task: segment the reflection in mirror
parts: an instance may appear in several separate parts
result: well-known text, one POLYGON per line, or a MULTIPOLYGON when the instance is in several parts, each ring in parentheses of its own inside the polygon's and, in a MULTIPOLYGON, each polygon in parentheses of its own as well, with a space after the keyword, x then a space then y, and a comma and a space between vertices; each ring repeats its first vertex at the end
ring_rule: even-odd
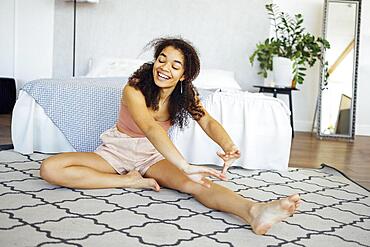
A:
POLYGON ((331 48, 326 51, 325 58, 329 63, 327 87, 320 89, 319 108, 319 124, 318 133, 320 137, 354 138, 355 104, 358 53, 359 21, 360 0, 348 0, 344 1, 338 0, 327 0, 325 5, 324 36, 331 44, 331 48))

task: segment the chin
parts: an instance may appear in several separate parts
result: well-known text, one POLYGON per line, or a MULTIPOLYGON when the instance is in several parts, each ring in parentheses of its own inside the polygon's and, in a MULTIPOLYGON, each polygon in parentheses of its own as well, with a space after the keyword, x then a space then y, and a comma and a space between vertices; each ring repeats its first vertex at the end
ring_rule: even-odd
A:
POLYGON ((154 82, 157 86, 161 88, 164 87, 164 83, 156 79, 154 79, 154 82))
POLYGON ((159 80, 156 78, 154 78, 154 82, 158 87, 163 88, 170 88, 176 86, 176 83, 171 82, 167 81, 163 81, 159 80))

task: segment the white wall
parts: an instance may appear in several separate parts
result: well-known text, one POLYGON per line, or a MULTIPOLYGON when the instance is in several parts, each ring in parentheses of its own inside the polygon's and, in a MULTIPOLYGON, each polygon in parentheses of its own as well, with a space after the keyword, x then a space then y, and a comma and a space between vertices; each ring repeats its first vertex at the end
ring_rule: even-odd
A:
POLYGON ((368 93, 370 92, 370 85, 369 81, 370 75, 370 63, 368 58, 370 57, 370 15, 369 17, 370 9, 370 1, 362 1, 360 36, 359 58, 358 77, 357 97, 356 114, 356 135, 370 135, 370 98, 368 93))
MULTIPOLYGON (((43 77, 52 77, 53 64, 57 76, 71 74, 72 14, 71 8, 72 4, 61 0, 0 0, 0 76, 12 76, 21 82, 43 77), (54 2, 57 6, 64 5, 63 10, 56 8, 54 14, 54 2), (64 66, 64 69, 55 69, 55 66, 64 66)), ((251 84, 263 81, 255 76, 257 67, 251 68, 247 60, 256 43, 264 39, 266 30, 257 30, 267 26, 265 10, 260 7, 269 1, 243 1, 233 2, 234 6, 244 6, 230 13, 230 6, 226 6, 218 11, 229 10, 223 16, 214 9, 209 9, 207 0, 196 1, 181 1, 185 4, 191 4, 190 9, 195 10, 199 7, 198 15, 212 11, 221 17, 215 22, 224 27, 230 25, 230 21, 235 25, 250 25, 251 29, 242 34, 233 32, 224 33, 220 32, 219 35, 229 35, 229 45, 236 46, 240 51, 238 58, 229 51, 220 45, 216 51, 212 40, 207 42, 207 37, 194 38, 195 43, 199 42, 201 54, 208 56, 214 52, 214 59, 221 57, 229 61, 237 58, 239 77, 243 79, 244 88, 251 89, 251 84), (230 19, 222 19, 229 14, 235 16, 230 19), (258 12, 250 6, 259 6, 258 12), (258 31, 258 37, 252 37, 258 31), (239 19, 241 20, 239 24, 234 21, 239 19), (248 76, 240 74, 244 71, 248 76)), ((370 98, 368 94, 370 90, 369 80, 370 76, 370 18, 370 1, 362 1, 362 11, 359 68, 357 97, 356 130, 356 135, 370 135, 370 98)), ((302 131, 310 131, 318 92, 319 70, 317 65, 308 71, 304 85, 299 85, 300 91, 293 93, 295 129, 302 131)), ((84 59, 82 65, 77 69, 81 73, 86 72, 86 60, 90 51, 95 48, 96 43, 89 44, 98 37, 94 33, 99 26, 87 25, 90 23, 105 21, 105 24, 111 22, 109 14, 104 7, 104 3, 112 4, 113 0, 101 0, 98 5, 90 4, 84 4, 80 18, 81 24, 90 29, 84 32, 88 34, 77 47, 82 52, 77 59, 84 59), (102 5, 104 14, 95 20, 87 18, 89 13, 98 13, 95 8, 102 5)), ((297 5, 294 0, 273 0, 282 10, 292 14, 303 13, 306 29, 316 35, 321 35, 323 14, 323 0, 300 0, 297 5)), ((136 1, 119 1, 125 11, 121 15, 129 16, 135 19, 142 14, 134 11, 136 1)), ((131 54, 138 54, 144 43, 133 44, 131 39, 131 46, 123 46, 119 51, 112 49, 110 55, 120 55, 127 51, 131 54)), ((111 28, 105 33, 98 32, 103 38, 103 42, 108 46, 116 45, 120 42, 111 38, 117 29, 111 28)), ((146 30, 148 38, 144 37, 146 41, 162 30, 168 31, 173 22, 161 24, 157 23, 154 27, 157 31, 146 30)), ((203 28, 213 28, 216 32, 222 30, 212 25, 215 21, 205 18, 201 24, 203 28)), ((135 38, 142 32, 134 26, 130 32, 119 30, 118 31, 135 38)), ((200 29, 196 22, 188 25, 188 29, 200 29)), ((118 23, 114 23, 121 29, 126 28, 129 23, 118 23)), ((164 10, 171 10, 177 6, 169 4, 164 10)), ((155 0, 156 4, 166 0, 155 0)), ((237 26, 231 30, 237 30, 241 26, 237 26)), ((212 60, 207 64, 212 67, 212 60)), ((201 29, 198 34, 203 34, 201 29)), ((286 101, 285 97, 280 97, 286 101)), ((162 13, 158 10, 158 14, 162 13)))
MULTIPOLYGON (((153 39, 161 36, 180 35, 192 42, 199 50, 203 68, 215 68, 235 71, 238 80, 244 89, 251 89, 251 85, 263 80, 257 75, 258 66, 251 68, 248 57, 250 56, 258 41, 268 36, 269 28, 269 23, 264 7, 268 0, 235 0, 231 1, 219 0, 128 0, 123 1, 111 0, 100 0, 98 4, 79 3, 77 12, 76 75, 86 75, 89 58, 98 59, 102 57, 121 57, 136 58, 141 52, 146 43, 153 39)), ((71 75, 71 34, 71 24, 72 2, 56 1, 55 26, 59 31, 55 33, 54 77, 63 77, 71 75)), ((151 51, 149 54, 144 54, 143 58, 152 59, 151 51)))
POLYGON ((14 73, 14 8, 15 8, 14 4, 14 0, 2 0, 0 3, 0 62, 0 77, 13 77, 14 73))
MULTIPOLYGON (((299 91, 293 92, 293 111, 295 131, 311 131, 311 127, 312 125, 318 92, 319 78, 319 66, 317 63, 315 66, 308 70, 303 85, 298 85, 299 91)), ((323 0, 300 0, 298 4, 292 4, 295 0, 274 0, 273 2, 279 6, 281 11, 287 12, 291 15, 301 13, 304 18, 304 26, 306 30, 316 36, 321 35, 322 31, 323 9, 323 0)), ((280 97, 287 103, 285 96, 280 97)))
POLYGON ((14 77, 17 81, 19 87, 26 81, 44 77, 52 77, 52 71, 53 44, 54 22, 54 0, 0 0, 0 16, 1 40, 0 49, 0 75, 14 77))
POLYGON ((370 89, 370 63, 369 59, 370 55, 370 1, 363 0, 362 3, 361 35, 360 40, 360 46, 359 69, 357 95, 356 130, 356 134, 361 135, 370 135, 370 99, 369 95, 370 89))
MULTIPOLYGON (((370 13, 370 1, 362 1, 361 36, 360 35, 359 61, 357 97, 356 114, 356 135, 370 135, 370 98, 368 94, 370 91, 370 85, 369 81, 370 75, 370 63, 368 58, 370 57, 370 17, 368 13, 370 13)), ((294 118, 295 130, 304 131, 311 131, 311 129, 318 91, 319 79, 319 66, 317 65, 308 71, 303 85, 297 87, 301 90, 294 93, 293 101, 294 107, 294 118)), ((324 0, 300 0, 298 4, 292 4, 295 0, 274 0, 273 2, 280 6, 281 10, 291 14, 301 13, 304 18, 304 25, 307 31, 320 36, 322 35, 322 25, 324 0)))

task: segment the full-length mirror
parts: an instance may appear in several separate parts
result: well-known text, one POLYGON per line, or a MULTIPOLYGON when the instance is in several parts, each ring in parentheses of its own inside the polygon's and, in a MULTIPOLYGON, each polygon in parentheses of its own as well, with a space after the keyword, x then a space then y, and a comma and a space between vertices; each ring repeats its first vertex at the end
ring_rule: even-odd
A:
MULTIPOLYGON (((324 37, 330 42, 331 48, 326 51, 325 58, 328 63, 327 72, 327 82, 323 81, 326 75, 322 74, 321 85, 319 95, 319 102, 318 133, 319 137, 329 137, 354 139, 356 98, 357 78, 359 43, 360 6, 361 0, 325 0, 324 25, 324 37)), ((321 69, 322 73, 326 73, 325 69, 321 69)))

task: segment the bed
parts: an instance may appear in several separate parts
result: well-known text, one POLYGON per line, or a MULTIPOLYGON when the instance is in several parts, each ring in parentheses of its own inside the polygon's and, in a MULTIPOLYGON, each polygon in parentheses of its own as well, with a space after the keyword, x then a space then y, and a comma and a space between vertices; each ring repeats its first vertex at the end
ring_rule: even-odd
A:
MULTIPOLYGON (((12 139, 15 151, 25 154, 30 154, 34 152, 51 153, 81 151, 86 152, 93 151, 100 143, 99 135, 115 124, 117 117, 122 88, 127 81, 127 77, 86 77, 84 78, 58 79, 40 79, 26 83, 21 90, 13 111, 12 126, 12 139)), ((240 149, 243 156, 233 164, 249 169, 263 169, 286 170, 288 165, 291 141, 290 113, 285 104, 278 99, 260 94, 243 91, 228 80, 230 76, 225 76, 225 71, 211 70, 207 72, 202 72, 196 85, 199 91, 201 100, 209 113, 224 126, 234 141, 240 149)), ((172 127, 169 132, 170 137, 189 163, 196 164, 210 164, 223 165, 216 153, 220 148, 212 142, 195 122, 191 121, 188 127, 181 131, 172 127)))

